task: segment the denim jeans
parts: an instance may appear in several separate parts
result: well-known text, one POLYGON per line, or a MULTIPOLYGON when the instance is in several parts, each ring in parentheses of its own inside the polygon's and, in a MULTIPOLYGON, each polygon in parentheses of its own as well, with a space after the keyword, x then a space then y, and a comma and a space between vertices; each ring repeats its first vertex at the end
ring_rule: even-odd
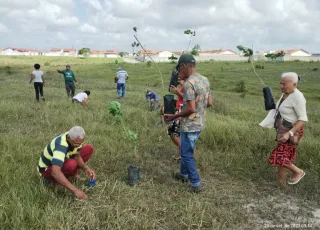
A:
POLYGON ((117 92, 120 98, 121 96, 123 98, 125 95, 126 88, 125 83, 117 83, 117 92), (122 89, 122 93, 121 91, 122 89))
POLYGON ((197 171, 194 159, 194 153, 195 145, 197 140, 200 135, 200 132, 180 132, 180 144, 181 160, 180 175, 184 177, 189 179, 191 182, 191 186, 196 187, 200 186, 200 178, 197 172, 197 171))

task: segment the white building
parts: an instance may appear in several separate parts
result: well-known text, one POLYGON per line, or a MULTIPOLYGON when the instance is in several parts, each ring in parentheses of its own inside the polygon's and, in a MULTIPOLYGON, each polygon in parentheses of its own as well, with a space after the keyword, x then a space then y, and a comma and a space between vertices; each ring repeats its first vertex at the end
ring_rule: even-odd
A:
POLYGON ((161 58, 168 58, 172 56, 172 55, 175 56, 175 54, 171 52, 167 51, 162 51, 158 53, 158 56, 161 58))
POLYGON ((104 55, 104 57, 109 58, 118 58, 118 51, 116 50, 105 50, 104 55))
POLYGON ((238 54, 230 49, 221 49, 219 50, 213 50, 199 51, 199 56, 209 56, 224 55, 238 55, 238 54))
POLYGON ((25 53, 26 49, 18 48, 13 48, 9 47, 9 48, 4 49, 2 52, 3 55, 16 56, 21 56, 25 55, 25 53))
POLYGON ((290 49, 288 50, 283 50, 270 51, 270 53, 280 53, 282 51, 285 53, 285 56, 292 56, 299 57, 312 56, 312 54, 302 49, 290 49))

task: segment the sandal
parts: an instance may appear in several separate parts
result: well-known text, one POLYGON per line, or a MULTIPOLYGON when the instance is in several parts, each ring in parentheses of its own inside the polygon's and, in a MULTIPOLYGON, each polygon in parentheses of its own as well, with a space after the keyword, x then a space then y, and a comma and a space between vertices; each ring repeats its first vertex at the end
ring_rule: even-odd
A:
POLYGON ((172 158, 173 159, 177 161, 181 160, 181 157, 179 156, 173 155, 172 158))
POLYGON ((299 178, 295 181, 288 181, 288 184, 291 185, 297 184, 305 175, 305 174, 304 170, 303 173, 300 178, 299 178))

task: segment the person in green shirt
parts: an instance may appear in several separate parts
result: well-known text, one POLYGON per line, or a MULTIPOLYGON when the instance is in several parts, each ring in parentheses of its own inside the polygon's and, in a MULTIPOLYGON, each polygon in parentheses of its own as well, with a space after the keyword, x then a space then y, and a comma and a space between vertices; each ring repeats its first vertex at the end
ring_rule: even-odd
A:
POLYGON ((77 80, 76 82, 75 76, 72 70, 69 69, 71 68, 69 64, 67 64, 66 67, 66 69, 61 71, 62 70, 57 69, 58 73, 62 74, 64 75, 65 85, 67 93, 68 99, 71 95, 71 98, 73 98, 75 94, 75 84, 78 85, 77 80))

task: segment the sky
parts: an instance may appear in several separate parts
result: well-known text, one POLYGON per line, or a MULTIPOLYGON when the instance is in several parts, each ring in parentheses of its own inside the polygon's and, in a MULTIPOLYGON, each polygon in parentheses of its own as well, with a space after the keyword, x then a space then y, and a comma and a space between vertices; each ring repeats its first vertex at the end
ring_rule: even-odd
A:
POLYGON ((135 41, 133 27, 137 27, 137 35, 145 49, 180 51, 187 49, 190 36, 184 34, 184 30, 189 29, 196 32, 196 36, 192 37, 191 48, 198 43, 202 50, 225 49, 237 50, 236 46, 241 45, 254 48, 254 50, 265 51, 296 48, 301 48, 312 53, 320 53, 320 31, 317 27, 320 21, 320 0, 182 0, 0 0, 0 48, 14 47, 44 50, 49 50, 54 47, 59 48, 74 48, 79 49, 85 47, 97 50, 107 50, 132 51, 131 44, 135 41))

